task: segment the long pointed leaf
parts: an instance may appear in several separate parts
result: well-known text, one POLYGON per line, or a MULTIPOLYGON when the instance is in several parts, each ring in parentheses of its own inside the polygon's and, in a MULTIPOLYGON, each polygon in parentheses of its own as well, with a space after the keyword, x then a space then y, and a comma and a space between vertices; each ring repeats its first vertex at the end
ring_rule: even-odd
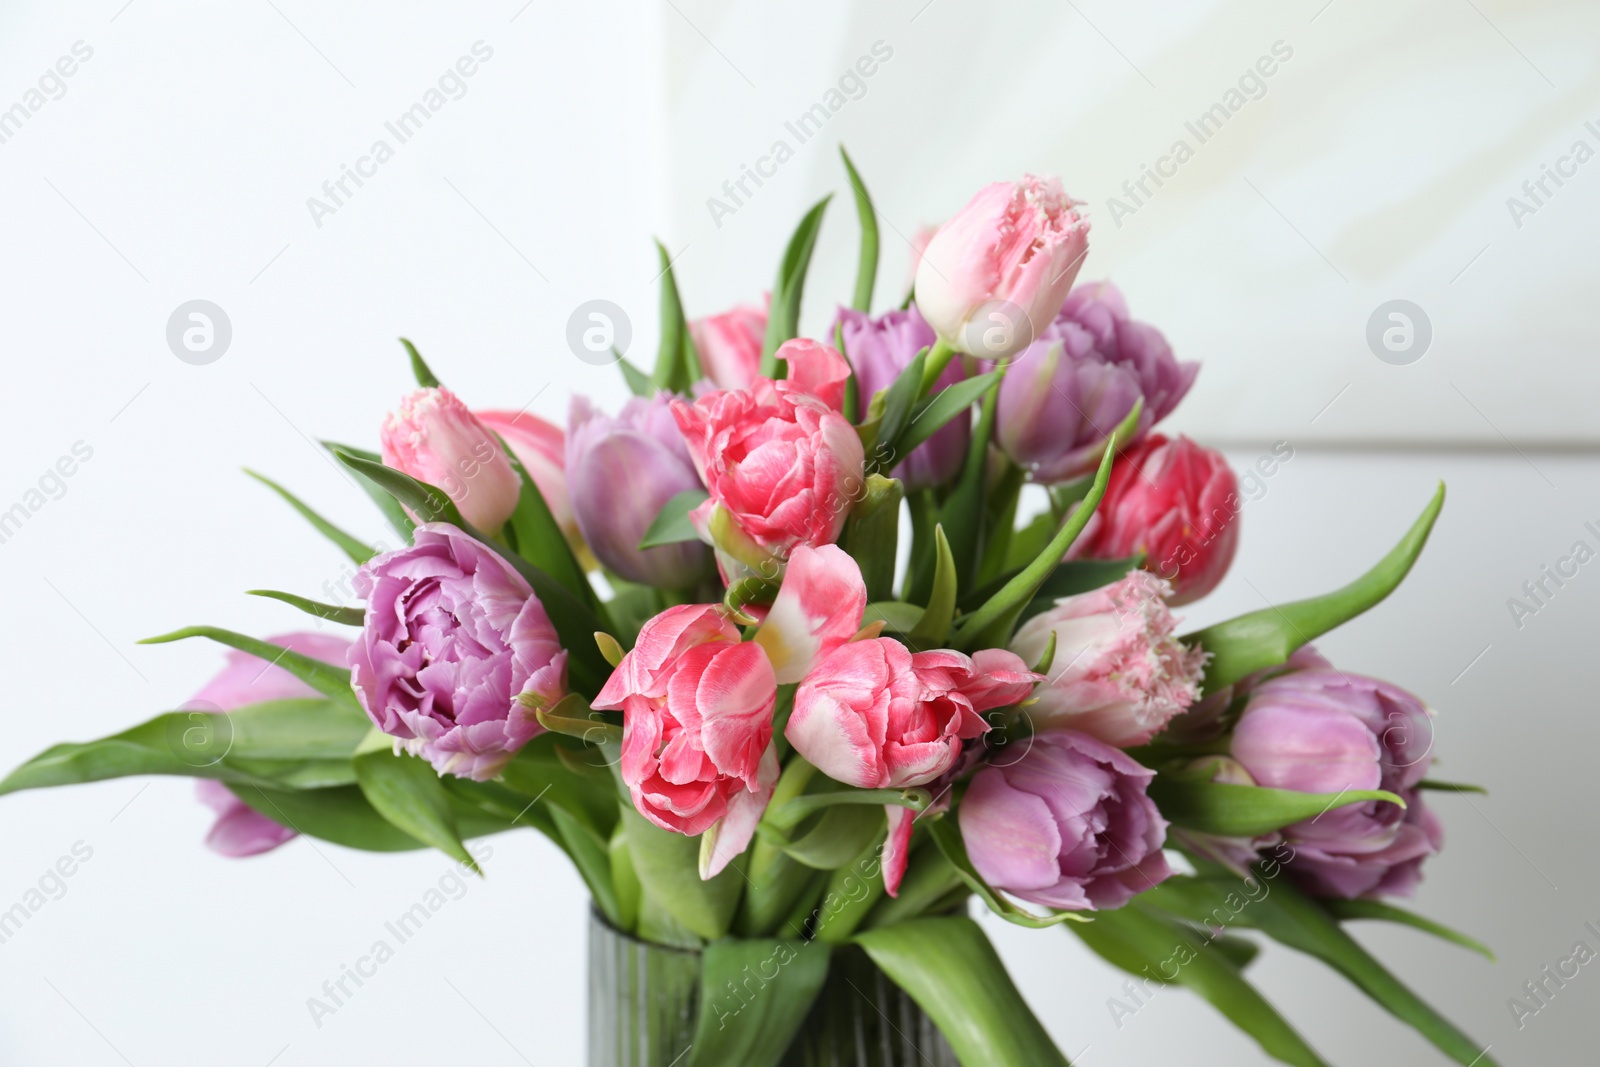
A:
MULTIPOLYGON (((353 471, 357 482, 379 509, 399 536, 408 544, 415 524, 392 495, 360 471, 353 471)), ((337 459, 340 452, 381 465, 381 458, 377 453, 325 440, 320 443, 337 459)))
POLYGON ((399 338, 408 354, 413 374, 420 388, 439 388, 442 384, 429 367, 414 344, 406 338, 399 338))
POLYGON ((906 425, 892 446, 895 456, 906 456, 929 439, 949 422, 968 413, 990 387, 1001 378, 1001 372, 990 372, 956 382, 915 406, 906 425))
POLYGON ((982 930, 968 917, 920 919, 863 932, 855 939, 881 969, 925 1010, 938 1026, 963 1064, 987 1067, 1067 1067, 1067 1061, 1027 1005, 982 930))
POLYGON ((1377 900, 1325 900, 1324 905, 1335 918, 1346 921, 1363 919, 1387 921, 1412 927, 1482 955, 1492 963, 1496 958, 1491 949, 1482 942, 1445 925, 1404 909, 1377 900))
POLYGON ((941 526, 935 526, 936 562, 934 580, 927 607, 908 636, 918 646, 925 649, 941 647, 947 637, 954 614, 958 592, 956 568, 949 544, 941 526))
POLYGON ((879 232, 874 208, 867 190, 849 155, 841 144, 840 153, 849 177, 861 228, 861 235, 856 278, 851 307, 857 311, 869 314, 879 259, 879 232))
POLYGON ((206 638, 253 655, 286 671, 321 693, 350 705, 359 705, 351 686, 349 668, 330 664, 272 643, 224 629, 207 626, 196 626, 178 630, 171 633, 141 640, 139 644, 159 644, 197 637, 206 638))
POLYGON ((332 605, 312 600, 290 593, 264 589, 262 590, 248 590, 247 595, 258 596, 283 602, 317 618, 342 624, 359 627, 363 625, 365 614, 363 609, 356 607, 332 605))
POLYGON ((274 491, 292 507, 316 529, 341 549, 355 563, 362 564, 378 553, 376 549, 338 527, 321 516, 283 486, 259 473, 246 468, 245 473, 274 491))
POLYGON ((772 292, 772 300, 763 347, 761 375, 770 378, 780 378, 785 375, 775 356, 776 350, 785 342, 797 336, 800 311, 806 277, 823 215, 831 198, 831 193, 811 208, 799 223, 786 248, 772 292))
POLYGON ((713 942, 702 953, 698 1019, 687 1067, 778 1067, 827 978, 831 953, 827 946, 805 941, 753 940, 729 940, 713 942), (759 986, 752 986, 748 977, 758 975, 759 986))
POLYGON ((1185 638, 1211 654, 1204 683, 1206 693, 1215 691, 1259 670, 1283 663, 1296 650, 1326 632, 1368 610, 1386 598, 1406 576, 1424 546, 1442 506, 1446 489, 1441 482, 1433 498, 1401 541, 1369 571, 1342 588, 1325 595, 1260 610, 1216 624, 1185 638))
POLYGON ((1401 796, 1382 790, 1348 790, 1335 794, 1315 794, 1245 785, 1189 780, 1159 774, 1149 787, 1149 794, 1166 818, 1175 825, 1200 832, 1235 837, 1252 837, 1269 833, 1295 823, 1318 818, 1326 812, 1357 803, 1384 801, 1406 806, 1401 796))
POLYGON ((423 843, 434 847, 475 870, 476 862, 464 847, 448 792, 431 766, 420 758, 392 751, 392 739, 374 730, 354 759, 356 778, 364 796, 386 820, 423 843))
POLYGON ((641 539, 639 549, 645 549, 662 545, 698 540, 700 536, 687 515, 709 497, 704 489, 691 489, 676 494, 664 504, 641 539))

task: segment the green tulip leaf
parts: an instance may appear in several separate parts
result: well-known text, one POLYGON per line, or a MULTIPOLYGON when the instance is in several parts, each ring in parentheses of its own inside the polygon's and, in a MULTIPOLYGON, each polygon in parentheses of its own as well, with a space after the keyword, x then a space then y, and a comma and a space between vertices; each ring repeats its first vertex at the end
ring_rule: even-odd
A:
POLYGON ((346 625, 360 627, 364 625, 365 617, 364 608, 332 605, 315 601, 290 593, 272 590, 248 590, 247 595, 257 596, 276 600, 285 603, 317 618, 346 625))
POLYGON ((763 377, 777 379, 785 376, 785 368, 780 366, 775 353, 783 343, 798 336, 800 311, 806 278, 823 216, 830 200, 831 194, 813 206, 802 219, 787 245, 773 288, 766 333, 764 339, 760 372, 763 377))
POLYGON ((661 294, 660 303, 661 336, 655 367, 650 380, 655 389, 681 393, 687 392, 690 386, 704 376, 689 330, 670 258, 665 248, 658 239, 656 243, 660 267, 661 294))
POLYGON ((622 823, 644 898, 641 908, 657 907, 684 929, 705 941, 714 941, 727 935, 744 883, 737 859, 714 878, 702 881, 699 874, 700 841, 665 830, 647 821, 630 804, 621 808, 622 823))
MULTIPOLYGON (((359 470, 352 470, 356 481, 385 517, 392 528, 405 542, 409 544, 415 524, 398 501, 385 489, 359 470)), ((341 453, 381 466, 381 460, 377 453, 329 441, 321 441, 322 446, 337 459, 341 453)))
POLYGON ((393 751, 394 740, 374 728, 353 758, 356 779, 362 793, 375 810, 393 825, 423 843, 436 848, 477 872, 477 863, 465 849, 450 794, 433 768, 421 758, 393 751))
POLYGON ((1211 654, 1204 681, 1205 693, 1214 692, 1255 672, 1285 662, 1294 651, 1337 626, 1365 612, 1386 598, 1409 572, 1425 544, 1444 502, 1445 489, 1442 482, 1428 505, 1400 542, 1368 572, 1339 590, 1321 596, 1266 608, 1213 625, 1184 639, 1211 654))
POLYGON ((239 799, 256 812, 299 833, 350 848, 380 852, 413 851, 427 846, 393 825, 376 811, 356 785, 301 791, 292 791, 230 782, 226 785, 239 799))
POLYGON ((138 644, 162 644, 195 637, 206 638, 250 654, 291 674, 317 691, 351 706, 359 706, 351 685, 349 667, 334 665, 259 639, 216 627, 196 626, 141 640, 138 644))
POLYGON ((795 840, 781 846, 782 851, 806 867, 822 870, 834 870, 847 865, 875 843, 885 832, 885 819, 881 810, 872 807, 842 805, 826 808, 814 827, 795 840))
POLYGON ((408 354, 413 373, 419 387, 424 388, 439 388, 442 384, 430 369, 417 348, 411 341, 405 338, 399 338, 408 354))
POLYGON ((1186 829, 1223 836, 1250 837, 1266 834, 1298 822, 1316 819, 1327 812, 1353 804, 1380 800, 1406 807, 1403 797, 1383 790, 1347 790, 1332 794, 1310 793, 1235 784, 1191 780, 1159 773, 1149 786, 1148 794, 1169 822, 1186 829))
POLYGON ((892 444, 892 455, 903 458, 929 439, 949 422, 968 413, 990 387, 1000 380, 1002 372, 990 372, 956 382, 919 403, 913 408, 905 425, 892 444))
POLYGON ((1346 921, 1364 919, 1386 921, 1412 927, 1482 955, 1492 963, 1496 959, 1492 950, 1482 942, 1447 926, 1401 908, 1380 901, 1365 899, 1342 900, 1332 899, 1323 902, 1328 911, 1337 919, 1346 921))
MULTIPOLYGON (((1096 922, 1073 926, 1071 930, 1102 958, 1136 977, 1162 985, 1178 983, 1201 995, 1278 1061, 1300 1067, 1328 1067, 1325 1062, 1289 1022, 1243 977, 1240 964, 1218 943, 1201 932, 1141 907, 1137 900, 1119 909, 1096 912, 1096 922)), ((1141 1005, 1129 1005, 1119 999, 1111 1002, 1120 1028, 1122 1017, 1115 1012, 1119 1003, 1131 1014, 1141 1005)))
POLYGON ((674 495, 664 504, 647 530, 639 545, 641 550, 663 545, 699 540, 699 535, 688 515, 710 496, 704 489, 689 489, 674 495))
POLYGON ((987 1067, 1067 1067, 1067 1062, 1029 1008, 980 926, 967 917, 922 918, 856 934, 855 941, 895 983, 904 989, 935 1022, 962 1063, 987 1067))
POLYGON ((948 541, 941 526, 935 526, 936 561, 934 581, 926 609, 908 636, 915 645, 924 649, 941 647, 949 633, 951 622, 954 616, 958 589, 955 565, 948 541))
POLYGON ((829 947, 805 941, 727 939, 708 944, 702 955, 698 1016, 694 1038, 685 1067, 779 1067, 827 978, 831 955, 829 947), (757 975, 760 986, 752 989, 748 978, 757 975))
POLYGON ((378 553, 376 549, 331 523, 278 483, 246 467, 245 473, 274 491, 316 529, 341 549, 355 563, 362 564, 378 553))
POLYGON ((861 235, 856 278, 851 307, 857 311, 869 314, 879 259, 879 232, 874 208, 867 190, 849 155, 841 144, 840 151, 851 185, 861 229, 861 235))
POLYGON ((654 396, 657 391, 651 378, 613 348, 613 354, 624 378, 625 383, 632 395, 647 398, 654 396))
POLYGON ((878 474, 868 474, 865 483, 865 492, 850 512, 840 543, 859 565, 869 600, 886 600, 891 596, 898 544, 900 512, 905 490, 899 480, 878 474))

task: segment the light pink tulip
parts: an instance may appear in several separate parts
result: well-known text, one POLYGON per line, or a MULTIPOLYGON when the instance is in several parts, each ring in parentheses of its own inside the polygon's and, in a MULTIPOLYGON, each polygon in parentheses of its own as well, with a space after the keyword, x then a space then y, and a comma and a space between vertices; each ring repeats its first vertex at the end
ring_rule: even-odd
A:
POLYGON ((1041 685, 1029 713, 1037 729, 1069 727, 1120 748, 1143 744, 1197 699, 1205 661, 1203 651, 1186 647, 1173 636, 1177 621, 1167 608, 1168 582, 1140 569, 1101 589, 1057 600, 1054 607, 1023 624, 1009 646, 1027 662, 1038 662, 1053 631, 1057 644, 1048 684, 1041 685))
POLYGON ((398 410, 389 414, 382 428, 381 441, 383 463, 445 492, 470 524, 489 534, 497 533, 518 505, 522 485, 495 438, 453 393, 443 388, 423 388, 405 397, 398 410))
POLYGON ((919 259, 915 281, 916 305, 942 339, 958 350, 988 359, 1004 360, 1030 343, 1059 313, 1088 249, 1088 225, 1056 179, 1027 176, 1020 183, 1000 182, 985 187, 932 237, 919 259))
POLYGON ((746 389, 759 377, 761 357, 768 318, 769 295, 760 306, 743 304, 723 313, 692 320, 689 325, 691 336, 707 376, 719 389, 746 389))
POLYGON ((670 608, 644 625, 634 648, 623 659, 592 705, 598 709, 621 709, 625 718, 620 771, 638 813, 661 828, 691 836, 706 834, 710 845, 702 848, 701 878, 713 877, 747 847, 776 784, 780 769, 772 739, 777 683, 765 652, 754 642, 744 642, 720 605, 687 605, 670 608))
POLYGON ((527 412, 488 410, 473 413, 480 423, 502 438, 531 477, 569 541, 581 542, 574 510, 570 502, 565 466, 566 436, 560 427, 527 412))
POLYGON ((690 402, 675 399, 672 408, 695 466, 711 497, 690 515, 703 539, 715 546, 725 578, 754 573, 771 578, 797 545, 827 545, 837 540, 849 510, 864 488, 864 450, 855 428, 837 409, 849 367, 835 350, 812 342, 791 342, 779 350, 779 356, 789 361, 790 379, 776 382, 759 377, 748 390, 717 391, 690 402))
MULTIPOLYGON (((186 707, 191 711, 228 712, 247 705, 280 700, 320 697, 319 693, 281 667, 273 666, 245 652, 234 650, 227 654, 227 665, 200 690, 186 707)), ((295 837, 296 832, 251 809, 221 782, 205 779, 196 781, 196 796, 218 815, 204 842, 221 855, 237 858, 263 853, 295 837)), ((350 641, 330 634, 298 632, 267 638, 268 642, 332 664, 344 663, 350 641)))
POLYGON ((868 598, 858 564, 836 545, 818 547, 800 546, 792 553, 778 593, 754 639, 768 654, 780 685, 802 681, 816 663, 853 638, 861 628, 868 598))

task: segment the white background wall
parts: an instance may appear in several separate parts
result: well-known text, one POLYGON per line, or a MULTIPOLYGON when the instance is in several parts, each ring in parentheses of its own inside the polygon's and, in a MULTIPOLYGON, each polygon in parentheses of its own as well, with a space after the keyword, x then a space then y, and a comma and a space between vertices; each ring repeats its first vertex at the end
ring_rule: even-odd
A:
MULTIPOLYGON (((905 234, 954 210, 978 184, 1027 169, 1060 173, 1097 219, 1088 277, 1111 275, 1205 374, 1174 423, 1246 464, 1279 439, 1297 451, 1244 513, 1240 560, 1222 590, 1189 612, 1195 624, 1333 587, 1381 555, 1444 476, 1452 494, 1430 550, 1392 601, 1322 643, 1341 666, 1405 683, 1438 707, 1440 774, 1489 785, 1490 798, 1440 798, 1449 839, 1416 901, 1419 909, 1489 940, 1496 966, 1402 929, 1360 932, 1381 958, 1512 1065, 1592 1059, 1600 979, 1588 970, 1520 1032, 1504 1003, 1600 920, 1600 843, 1591 813, 1599 580, 1586 568, 1518 629, 1505 602, 1600 520, 1593 363, 1597 163, 1516 229, 1503 201, 1600 117, 1593 8, 1576 4, 1157 4, 757 3, 361 5, 13 3, 0 12, 0 107, 82 39, 95 54, 0 150, 7 397, 0 422, 0 510, 81 440, 94 454, 0 551, 9 700, 0 758, 7 768, 57 740, 105 735, 182 702, 221 661, 205 644, 135 647, 136 638, 198 621, 266 634, 302 626, 294 611, 239 595, 247 587, 317 590, 348 575, 342 558, 237 469, 246 464, 281 479, 352 531, 385 535, 366 502, 310 443, 319 436, 365 443, 410 380, 394 337, 405 332, 468 401, 561 416, 574 391, 618 403, 616 375, 573 359, 563 339, 572 308, 598 297, 627 309, 645 363, 655 341, 652 232, 669 243, 692 314, 760 293, 799 210, 842 183, 832 144, 849 145, 884 213, 883 301, 901 290, 905 234), (1106 201, 1279 38, 1295 57, 1149 204, 1116 228, 1106 201), (895 56, 759 194, 717 229, 703 203, 880 38, 895 56), (495 52, 454 99, 319 228, 305 204, 480 39, 495 52), (1362 338, 1370 310, 1395 295, 1422 304, 1435 324, 1434 348, 1405 368, 1379 363, 1362 338), (194 297, 218 302, 234 325, 231 349, 208 367, 180 363, 163 338, 168 315, 194 297)), ((0 799, 0 909, 81 840, 94 855, 0 952, 0 1063, 305 1065, 466 1057, 485 1064, 582 1062, 584 893, 554 848, 532 834, 494 839, 487 872, 320 1029, 304 1003, 447 870, 439 855, 374 856, 301 841, 256 861, 226 862, 198 846, 209 817, 183 780, 124 781, 0 799)), ((1172 990, 1117 1030, 1105 1006, 1122 979, 1060 934, 988 925, 1026 994, 1066 1051, 1091 1064, 1265 1061, 1205 1004, 1172 990)), ((1288 950, 1267 949, 1254 976, 1332 1063, 1412 1064, 1439 1058, 1347 986, 1288 950)), ((819 246, 811 318, 848 289, 856 231, 841 200, 819 246)))

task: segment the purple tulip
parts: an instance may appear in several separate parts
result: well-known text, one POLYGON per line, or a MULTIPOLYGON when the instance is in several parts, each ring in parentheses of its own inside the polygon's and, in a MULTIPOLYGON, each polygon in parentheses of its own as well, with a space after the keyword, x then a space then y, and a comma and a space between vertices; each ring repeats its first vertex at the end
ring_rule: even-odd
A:
POLYGON ((1441 847, 1442 829, 1416 789, 1431 763, 1432 731, 1430 713, 1415 696, 1391 684, 1322 666, 1278 675, 1255 687, 1234 731, 1230 753, 1261 787, 1334 794, 1347 790, 1384 789, 1404 797, 1407 808, 1385 801, 1369 801, 1340 807, 1284 829, 1281 834, 1296 850, 1288 868, 1297 880, 1318 895, 1348 898, 1410 893, 1420 879, 1422 861, 1441 847))
POLYGON ((567 659, 544 607, 521 575, 491 549, 447 523, 418 525, 412 546, 372 558, 354 577, 355 591, 366 600, 365 629, 349 653, 353 688, 370 718, 383 732, 403 740, 410 751, 430 761, 437 771, 480 780, 492 778, 528 740, 542 731, 534 712, 554 705, 565 693, 567 659))
MULTIPOLYGON (((890 386, 923 348, 932 347, 937 337, 915 306, 905 310, 894 310, 875 318, 848 308, 839 309, 837 324, 841 330, 845 352, 857 378, 860 418, 865 418, 873 394, 890 386)), ((892 475, 901 479, 907 490, 927 488, 947 482, 958 473, 967 453, 971 429, 968 419, 957 418, 944 426, 896 466, 892 475)), ((966 377, 960 360, 952 360, 935 385, 935 392, 966 377)))
MULTIPOLYGON (((191 711, 228 712, 247 705, 280 700, 320 697, 319 693, 282 668, 268 664, 254 656, 234 649, 227 654, 227 665, 200 690, 185 707, 191 711)), ((218 815, 204 842, 221 855, 239 858, 266 852, 297 836, 296 832, 254 811, 219 781, 203 778, 196 782, 196 796, 218 815)), ((271 643, 329 663, 343 663, 351 642, 339 637, 299 631, 266 639, 271 643)))
POLYGON ((598 412, 586 398, 574 397, 570 408, 566 463, 571 500, 580 530, 596 559, 628 581, 675 589, 689 587, 710 574, 710 548, 696 540, 644 549, 637 547, 664 504, 680 492, 703 487, 665 393, 650 399, 632 398, 615 419, 598 412))
POLYGON ((1010 364, 1000 390, 996 418, 996 438, 1011 460, 1029 471, 1033 481, 1049 484, 1074 480, 1095 470, 1108 437, 1141 397, 1145 400, 1135 440, 1172 411, 1190 388, 1199 370, 1199 363, 1179 363, 1159 330, 1131 319, 1121 292, 1108 282, 1083 284, 1072 290, 1057 318, 1010 364))
POLYGON ((959 807, 959 824, 970 859, 989 885, 1043 906, 1067 910, 1114 909, 1172 874, 1161 851, 1168 824, 1145 793, 1154 773, 1117 749, 1075 730, 1055 729, 1034 734, 1028 753, 1010 765, 991 765, 975 775, 959 807))

